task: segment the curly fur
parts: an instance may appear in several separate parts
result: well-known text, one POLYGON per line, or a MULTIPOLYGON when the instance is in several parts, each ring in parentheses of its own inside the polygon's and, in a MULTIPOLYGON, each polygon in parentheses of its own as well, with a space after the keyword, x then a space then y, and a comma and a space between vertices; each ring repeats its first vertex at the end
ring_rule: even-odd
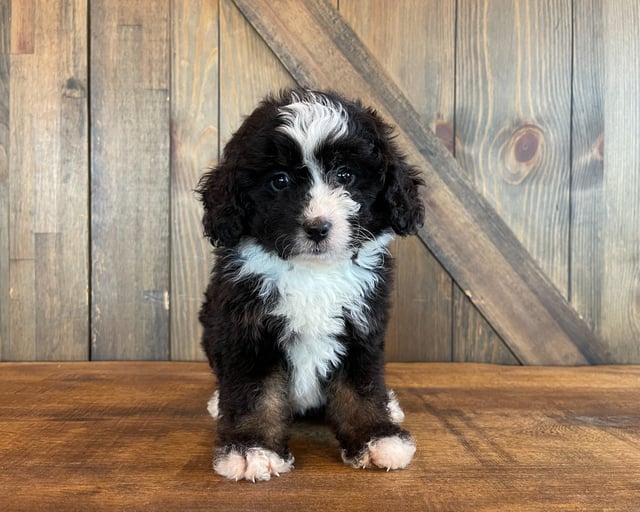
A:
POLYGON ((216 261, 200 316, 204 329, 202 344, 218 380, 218 392, 209 404, 218 421, 218 445, 214 467, 219 474, 234 479, 265 480, 292 467, 293 458, 288 449, 289 426, 296 414, 323 411, 336 433, 345 461, 359 467, 374 465, 393 469, 407 466, 415 450, 412 437, 398 425, 403 415, 394 394, 384 384, 384 342, 393 264, 385 246, 394 236, 416 234, 424 219, 419 173, 407 163, 392 140, 392 130, 373 110, 332 93, 293 89, 265 99, 243 123, 225 147, 220 164, 202 177, 197 190, 204 208, 203 231, 215 247, 216 261))

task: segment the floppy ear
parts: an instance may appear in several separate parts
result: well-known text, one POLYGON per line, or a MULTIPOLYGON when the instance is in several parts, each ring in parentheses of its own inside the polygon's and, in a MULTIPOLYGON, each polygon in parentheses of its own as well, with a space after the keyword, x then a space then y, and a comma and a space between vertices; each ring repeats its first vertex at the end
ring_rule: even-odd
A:
POLYGON ((246 228, 249 215, 249 203, 240 192, 236 182, 236 168, 228 162, 223 161, 219 166, 203 175, 198 184, 196 191, 204 207, 203 223, 204 233, 215 247, 232 247, 238 243, 242 235, 246 233, 246 228))
POLYGON ((418 169, 408 164, 405 157, 395 144, 394 139, 393 128, 382 119, 374 109, 368 108, 364 112, 368 117, 368 123, 372 129, 370 142, 374 152, 380 160, 381 166, 381 175, 383 186, 379 199, 386 220, 395 233, 401 236, 413 235, 424 225, 424 206, 419 188, 425 185, 418 169))
POLYGON ((395 155, 390 160, 386 171, 384 196, 388 204, 391 226, 397 234, 403 236, 416 234, 418 230, 424 223, 424 207, 419 189, 425 183, 419 176, 419 171, 407 164, 402 156, 398 155, 394 148, 395 155))
POLYGON ((418 229, 424 225, 424 207, 419 188, 425 184, 421 178, 419 170, 409 165, 390 137, 390 128, 386 127, 386 133, 382 140, 382 155, 386 163, 386 168, 384 176, 384 198, 388 208, 390 224, 394 231, 401 236, 417 234, 418 229))

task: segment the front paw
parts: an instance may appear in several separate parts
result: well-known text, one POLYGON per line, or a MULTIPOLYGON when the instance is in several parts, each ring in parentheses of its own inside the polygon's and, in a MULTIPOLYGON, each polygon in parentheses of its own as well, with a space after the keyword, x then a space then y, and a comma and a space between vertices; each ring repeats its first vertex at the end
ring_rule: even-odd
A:
POLYGON ((236 481, 244 479, 254 482, 259 481, 266 481, 270 480, 272 475, 278 476, 282 473, 292 471, 294 459, 291 454, 287 460, 283 459, 273 451, 259 447, 255 447, 244 450, 240 450, 234 447, 226 447, 218 450, 213 465, 214 470, 217 474, 236 481))
POLYGON ((355 468, 365 468, 373 466, 386 469, 388 471, 392 469, 401 469, 406 467, 410 462, 416 450, 415 442, 410 435, 406 434, 371 439, 365 446, 363 450, 355 457, 349 458, 343 449, 342 456, 343 461, 355 468))

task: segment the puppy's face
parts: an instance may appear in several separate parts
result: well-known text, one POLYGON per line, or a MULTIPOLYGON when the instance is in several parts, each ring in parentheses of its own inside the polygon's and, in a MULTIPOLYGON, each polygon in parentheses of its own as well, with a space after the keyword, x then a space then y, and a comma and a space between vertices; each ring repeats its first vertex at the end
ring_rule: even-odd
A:
POLYGON ((362 243, 390 229, 402 235, 414 232, 423 221, 423 209, 417 189, 420 182, 414 170, 407 166, 389 139, 390 130, 374 112, 334 95, 304 91, 292 91, 262 103, 244 123, 228 144, 219 167, 204 176, 199 189, 205 208, 205 232, 215 245, 234 246, 243 237, 252 237, 264 247, 284 258, 336 259, 352 256, 362 243))

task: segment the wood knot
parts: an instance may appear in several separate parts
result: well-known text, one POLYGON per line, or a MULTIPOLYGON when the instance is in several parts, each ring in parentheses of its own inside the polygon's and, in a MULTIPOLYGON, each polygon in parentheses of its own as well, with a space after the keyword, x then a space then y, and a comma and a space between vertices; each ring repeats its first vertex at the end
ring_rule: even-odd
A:
POLYGON ((435 135, 451 154, 454 154, 454 149, 457 145, 455 139, 453 126, 442 118, 438 118, 435 122, 435 135))
POLYGON ((510 138, 506 146, 506 160, 505 164, 506 168, 505 179, 508 183, 516 185, 520 184, 531 172, 540 159, 542 152, 544 137, 542 131, 537 127, 533 125, 525 125, 518 129, 510 138))
POLYGON ((85 87, 83 83, 79 80, 71 76, 66 82, 64 86, 63 95, 64 98, 77 99, 83 98, 86 96, 85 87))

